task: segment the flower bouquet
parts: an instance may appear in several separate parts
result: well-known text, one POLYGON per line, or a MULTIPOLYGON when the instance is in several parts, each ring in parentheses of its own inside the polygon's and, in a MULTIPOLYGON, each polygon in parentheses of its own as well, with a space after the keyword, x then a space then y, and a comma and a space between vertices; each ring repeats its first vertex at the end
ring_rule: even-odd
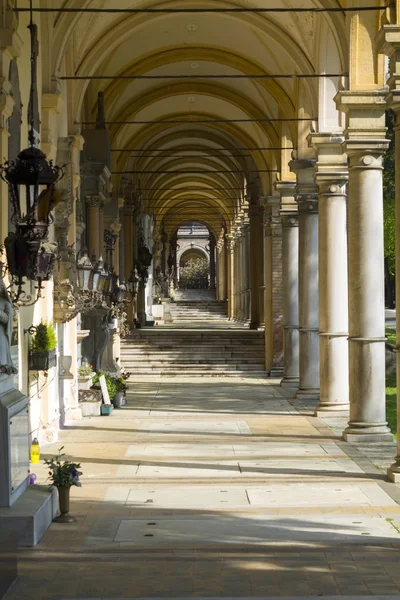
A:
POLYGON ((79 469, 81 468, 81 464, 61 459, 66 455, 61 453, 64 447, 58 449, 59 454, 49 460, 44 461, 49 468, 48 472, 51 483, 50 485, 56 487, 58 491, 60 515, 55 521, 65 523, 75 521, 74 517, 69 515, 70 501, 70 490, 71 486, 81 487, 80 476, 82 473, 79 469))

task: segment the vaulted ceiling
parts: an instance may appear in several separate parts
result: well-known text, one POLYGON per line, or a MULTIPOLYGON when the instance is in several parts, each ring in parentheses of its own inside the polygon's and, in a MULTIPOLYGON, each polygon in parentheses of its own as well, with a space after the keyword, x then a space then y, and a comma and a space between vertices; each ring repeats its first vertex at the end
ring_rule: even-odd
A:
MULTIPOLYGON (((168 14, 80 14, 62 13, 49 16, 53 21, 53 46, 51 71, 59 75, 98 76, 157 76, 161 79, 96 79, 65 82, 70 96, 70 122, 95 121, 97 95, 100 90, 105 94, 107 120, 112 137, 114 182, 117 189, 129 182, 140 184, 145 209, 154 215, 157 226, 163 224, 172 233, 185 221, 203 222, 218 236, 222 228, 229 229, 245 199, 246 185, 253 182, 259 186, 261 194, 270 194, 276 178, 287 178, 291 149, 303 144, 312 120, 318 118, 321 86, 338 87, 338 80, 264 78, 258 79, 210 77, 223 75, 313 74, 331 69, 341 73, 346 71, 347 44, 344 13, 177 13, 168 14), (287 119, 287 121, 249 122, 249 119, 287 119), (142 124, 127 124, 126 121, 142 121, 142 124)), ((63 7, 166 8, 171 9, 239 7, 255 8, 299 6, 297 0, 263 0, 201 1, 184 0, 159 3, 128 0, 66 0, 63 7)), ((341 7, 337 0, 305 0, 300 4, 305 7, 341 7)))

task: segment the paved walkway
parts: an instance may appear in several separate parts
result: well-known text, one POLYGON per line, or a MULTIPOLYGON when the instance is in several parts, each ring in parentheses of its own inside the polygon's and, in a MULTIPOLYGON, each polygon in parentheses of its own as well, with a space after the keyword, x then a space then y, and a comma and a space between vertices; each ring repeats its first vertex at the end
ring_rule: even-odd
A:
MULTIPOLYGON (((311 416, 306 406, 296 407, 290 396, 273 381, 257 379, 155 379, 131 381, 129 406, 113 413, 111 417, 90 418, 73 424, 60 434, 68 456, 83 463, 83 488, 73 490, 71 512, 79 519, 72 525, 53 524, 37 548, 20 551, 20 576, 6 600, 43 600, 66 598, 226 597, 400 597, 400 488, 385 481, 384 473, 352 446, 344 442, 323 422, 311 416)), ((61 443, 46 449, 43 458, 50 456, 61 443)), ((40 480, 45 481, 45 469, 36 469, 40 480)))

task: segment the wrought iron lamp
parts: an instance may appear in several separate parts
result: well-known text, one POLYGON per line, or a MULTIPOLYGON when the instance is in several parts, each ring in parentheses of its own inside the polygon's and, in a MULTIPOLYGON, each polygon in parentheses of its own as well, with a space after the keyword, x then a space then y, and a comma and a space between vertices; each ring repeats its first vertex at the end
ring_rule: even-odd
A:
POLYGON ((93 266, 86 252, 83 257, 77 262, 77 270, 79 287, 83 290, 88 291, 90 290, 93 270, 93 266))
POLYGON ((31 16, 29 25, 31 41, 31 78, 30 99, 28 111, 29 131, 29 147, 21 151, 16 160, 11 162, 6 161, 0 168, 0 177, 7 183, 12 211, 11 221, 15 227, 15 231, 10 232, 4 242, 7 259, 7 269, 10 280, 9 294, 16 306, 34 304, 41 295, 42 283, 50 278, 55 262, 55 248, 46 243, 49 225, 53 222, 51 212, 60 199, 54 185, 63 177, 63 166, 55 166, 52 161, 47 161, 44 153, 35 146, 34 115, 34 100, 36 96, 37 40, 37 26, 33 24, 31 3, 31 16), (36 281, 37 294, 34 299, 23 290, 25 280, 36 281))

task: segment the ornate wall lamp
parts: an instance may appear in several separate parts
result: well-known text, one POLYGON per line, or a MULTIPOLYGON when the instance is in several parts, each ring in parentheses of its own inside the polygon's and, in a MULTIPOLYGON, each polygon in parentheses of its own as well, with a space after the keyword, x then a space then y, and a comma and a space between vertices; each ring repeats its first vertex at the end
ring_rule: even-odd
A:
POLYGON ((28 111, 29 131, 29 147, 21 151, 16 160, 11 162, 6 161, 0 168, 0 177, 7 183, 12 211, 11 221, 15 227, 15 231, 10 232, 4 242, 7 259, 7 269, 10 281, 9 294, 14 304, 18 306, 34 304, 41 295, 42 283, 50 278, 54 266, 56 245, 47 243, 48 228, 53 221, 51 212, 60 199, 55 187, 56 183, 63 177, 63 166, 59 167, 47 161, 44 153, 35 146, 34 109, 36 95, 37 39, 37 27, 33 24, 31 11, 30 25, 31 49, 31 78, 30 99, 28 111), (37 281, 35 299, 24 291, 25 280, 37 281))
POLYGON ((134 299, 137 295, 138 289, 139 279, 136 267, 133 267, 129 278, 126 284, 126 296, 125 301, 128 303, 132 303, 134 299))

